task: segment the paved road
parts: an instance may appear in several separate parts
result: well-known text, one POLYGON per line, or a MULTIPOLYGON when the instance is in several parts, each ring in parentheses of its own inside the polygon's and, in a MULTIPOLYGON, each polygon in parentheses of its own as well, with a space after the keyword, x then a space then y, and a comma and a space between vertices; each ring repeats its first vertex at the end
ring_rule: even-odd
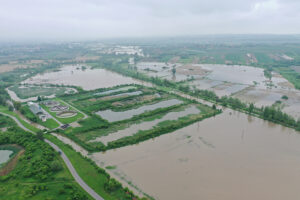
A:
MULTIPOLYGON (((95 199, 98 200, 105 200, 100 196, 91 188, 82 180, 74 168, 72 164, 68 158, 65 154, 58 146, 46 139, 44 140, 57 151, 61 153, 60 154, 63 160, 67 166, 72 175, 77 183, 88 193, 95 199)), ((26 131, 35 134, 34 132, 30 130, 23 126, 19 120, 15 117, 5 113, 0 112, 2 115, 9 117, 15 121, 19 127, 20 127, 26 131)))
POLYGON ((9 117, 15 121, 20 128, 24 129, 24 130, 29 132, 35 134, 34 132, 28 129, 24 126, 23 125, 17 118, 8 114, 1 112, 0 113, 1 114, 5 116, 9 117))
POLYGON ((68 158, 62 150, 56 145, 48 140, 45 139, 45 143, 46 142, 56 150, 56 151, 61 152, 61 156, 68 168, 74 178, 79 185, 88 193, 95 199, 98 200, 105 200, 100 196, 84 182, 77 173, 72 164, 68 158))

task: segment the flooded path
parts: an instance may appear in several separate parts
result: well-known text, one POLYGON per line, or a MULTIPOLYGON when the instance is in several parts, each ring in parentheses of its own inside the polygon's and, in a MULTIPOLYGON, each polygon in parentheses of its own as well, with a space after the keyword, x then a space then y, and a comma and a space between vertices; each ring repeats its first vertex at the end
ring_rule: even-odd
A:
POLYGON ((116 166, 116 169, 109 171, 117 177, 130 181, 145 192, 157 199, 166 199, 179 200, 183 199, 230 200, 234 199, 253 200, 267 200, 298 199, 300 195, 298 187, 300 183, 300 135, 294 130, 234 111, 227 109, 221 114, 173 132, 139 144, 108 151, 104 153, 94 153, 91 157, 101 166, 116 166))

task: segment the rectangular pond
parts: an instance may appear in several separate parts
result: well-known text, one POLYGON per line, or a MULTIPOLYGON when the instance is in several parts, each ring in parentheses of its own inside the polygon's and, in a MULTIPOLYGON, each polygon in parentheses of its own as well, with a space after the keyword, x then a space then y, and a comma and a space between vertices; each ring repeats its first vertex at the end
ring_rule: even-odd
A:
POLYGON ((119 112, 117 112, 110 110, 99 111, 95 113, 97 114, 104 119, 108 120, 109 122, 113 122, 123 120, 132 118, 133 116, 141 114, 147 111, 151 111, 160 108, 164 108, 169 107, 175 105, 181 104, 183 102, 177 99, 169 99, 171 100, 167 100, 156 103, 155 104, 147 105, 142 106, 135 109, 119 112))

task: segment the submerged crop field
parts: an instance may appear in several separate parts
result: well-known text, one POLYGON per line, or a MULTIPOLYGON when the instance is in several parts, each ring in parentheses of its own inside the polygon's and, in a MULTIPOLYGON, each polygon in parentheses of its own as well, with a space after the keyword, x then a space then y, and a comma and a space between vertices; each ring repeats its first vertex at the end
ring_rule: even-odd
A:
POLYGON ((142 141, 147 140, 172 131, 208 117, 218 114, 220 111, 190 100, 188 100, 176 95, 167 93, 160 90, 139 85, 126 85, 111 88, 101 89, 69 95, 65 95, 62 99, 77 108, 88 114, 89 118, 79 121, 79 127, 71 128, 65 131, 64 135, 74 140, 79 144, 91 151, 105 151, 105 150, 138 143, 142 141))

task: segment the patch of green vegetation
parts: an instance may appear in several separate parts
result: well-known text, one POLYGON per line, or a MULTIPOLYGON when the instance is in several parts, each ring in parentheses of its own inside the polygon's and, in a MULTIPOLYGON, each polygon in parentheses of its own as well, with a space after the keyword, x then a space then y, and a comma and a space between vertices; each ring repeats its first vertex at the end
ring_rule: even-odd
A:
MULTIPOLYGON (((90 159, 84 157, 79 153, 74 151, 70 146, 63 143, 55 137, 51 135, 47 134, 45 137, 50 140, 54 143, 61 148, 68 157, 79 175, 89 186, 105 199, 110 200, 117 200, 121 199, 124 200, 141 199, 136 196, 127 188, 123 188, 121 184, 114 179, 110 177, 110 175, 100 168, 90 159)), ((147 198, 142 198, 145 199, 147 198)))
POLYGON ((18 155, 10 162, 5 167, 9 165, 14 165, 12 169, 4 175, 0 176, 0 199, 10 200, 21 199, 31 199, 35 200, 42 199, 52 199, 58 200, 73 199, 84 200, 91 199, 74 180, 60 157, 49 145, 39 139, 35 136, 20 129, 15 126, 6 132, 0 132, 0 145, 15 144, 22 146, 26 151, 22 154, 18 155))
POLYGON ((109 170, 113 170, 116 169, 116 166, 106 166, 105 168, 109 170))
POLYGON ((16 117, 20 122, 23 126, 30 130, 34 132, 38 132, 39 130, 39 129, 29 124, 22 119, 21 118, 19 115, 14 112, 10 111, 9 111, 7 107, 0 106, 0 112, 2 112, 9 115, 16 117))
POLYGON ((300 89, 300 74, 296 72, 292 69, 289 67, 278 67, 280 68, 275 68, 276 72, 277 71, 285 78, 295 86, 295 88, 300 89))

